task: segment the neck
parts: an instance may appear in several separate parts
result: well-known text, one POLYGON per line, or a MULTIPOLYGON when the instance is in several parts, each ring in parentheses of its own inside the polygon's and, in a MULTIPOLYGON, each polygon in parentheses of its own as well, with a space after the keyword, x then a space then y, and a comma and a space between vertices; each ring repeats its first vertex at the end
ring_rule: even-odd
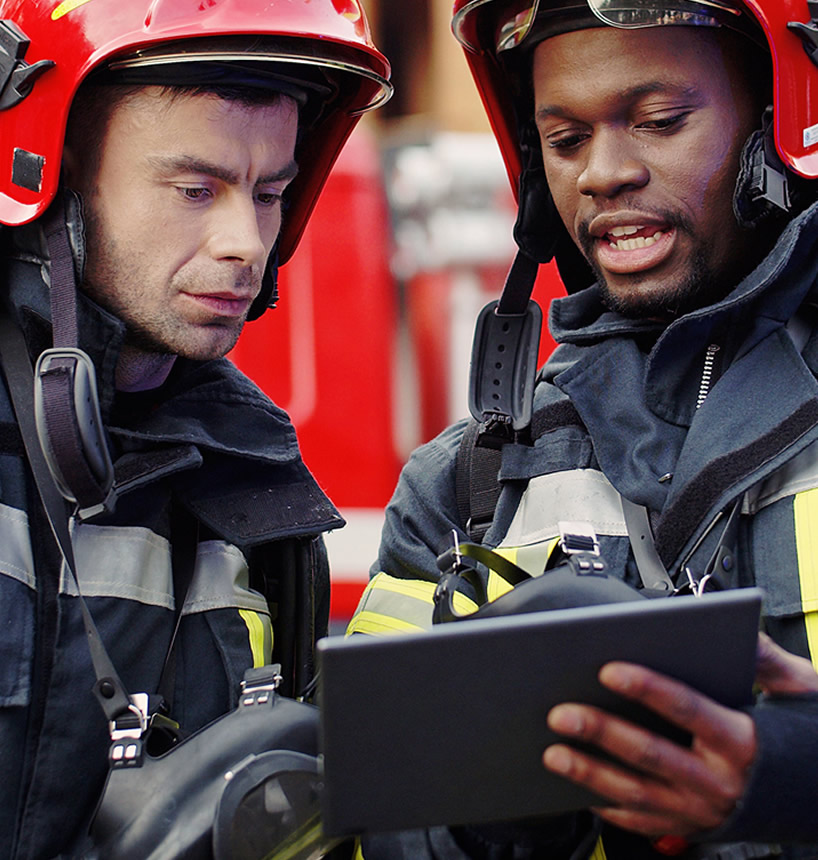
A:
POLYGON ((130 346, 126 345, 122 349, 118 361, 116 371, 116 390, 126 392, 133 392, 144 391, 157 388, 163 384, 167 378, 177 356, 168 354, 148 353, 130 346))

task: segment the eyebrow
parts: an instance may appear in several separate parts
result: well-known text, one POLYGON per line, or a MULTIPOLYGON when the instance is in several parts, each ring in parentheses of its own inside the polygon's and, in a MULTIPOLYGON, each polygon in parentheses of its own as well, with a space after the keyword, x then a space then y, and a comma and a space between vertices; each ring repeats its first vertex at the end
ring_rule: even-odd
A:
MULTIPOLYGON (((685 85, 659 80, 639 84, 622 91, 619 95, 619 100, 627 102, 633 102, 645 96, 657 93, 670 93, 687 98, 693 98, 698 96, 700 92, 699 88, 693 84, 685 85)), ((556 104, 552 105, 543 105, 537 108, 535 114, 535 121, 540 122, 552 116, 564 116, 570 112, 563 106, 556 104)))
MULTIPOLYGON (((156 169, 163 173, 168 174, 179 172, 185 172, 202 174, 222 181, 229 185, 240 185, 241 177, 238 171, 231 170, 219 164, 214 163, 192 156, 181 155, 165 157, 159 156, 148 156, 148 162, 156 169)), ((261 177, 256 181, 255 186, 293 180, 298 173, 298 166, 295 160, 291 161, 279 170, 261 177)))

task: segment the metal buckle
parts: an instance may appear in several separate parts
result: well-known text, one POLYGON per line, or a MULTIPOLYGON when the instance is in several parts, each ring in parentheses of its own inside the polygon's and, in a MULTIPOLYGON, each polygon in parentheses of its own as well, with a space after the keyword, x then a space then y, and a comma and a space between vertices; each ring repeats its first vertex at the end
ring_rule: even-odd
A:
POLYGON ((134 716, 130 719, 127 714, 109 722, 109 733, 112 741, 109 751, 109 763, 112 768, 133 767, 141 765, 143 757, 143 738, 148 726, 148 703, 149 699, 147 693, 137 693, 130 696, 131 702, 127 713, 134 716))
POLYGON ((559 546, 579 573, 600 573, 605 570, 605 563, 601 560, 598 540, 593 526, 586 522, 576 522, 560 521, 558 525, 560 532, 559 546))

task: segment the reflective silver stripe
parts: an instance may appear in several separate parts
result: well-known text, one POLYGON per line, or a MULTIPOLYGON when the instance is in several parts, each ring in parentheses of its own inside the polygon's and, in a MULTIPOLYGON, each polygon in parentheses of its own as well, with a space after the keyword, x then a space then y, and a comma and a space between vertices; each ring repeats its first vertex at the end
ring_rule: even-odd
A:
POLYGON ((0 573, 8 576, 23 583, 31 588, 35 587, 34 565, 29 530, 27 514, 23 511, 0 503, 0 573))
POLYGON ((213 540, 199 543, 195 575, 185 602, 184 614, 191 614, 221 608, 238 608, 269 615, 268 603, 261 594, 249 588, 249 569, 245 556, 237 547, 226 542, 213 540))
MULTIPOLYGON (((134 600, 149 605, 173 608, 173 590, 169 544, 166 539, 143 527, 99 526, 73 521, 71 530, 77 574, 84 597, 112 597, 134 600)), ((76 595, 76 587, 70 572, 63 562, 61 578, 61 593, 76 595)))
MULTIPOLYGON (((174 608, 173 583, 169 541, 144 527, 101 526, 74 522, 72 526, 72 538, 80 586, 85 597, 108 597, 121 598, 170 609, 174 608)), ((249 572, 245 557, 238 548, 223 541, 200 542, 198 549, 195 572, 186 597, 184 615, 220 608, 244 609, 265 614, 270 613, 263 595, 249 589, 249 572)), ((76 586, 64 563, 61 578, 61 593, 76 595, 76 586)))
POLYGON ((577 521, 590 523, 598 535, 617 536, 628 536, 627 528, 625 523, 619 494, 602 473, 596 470, 585 469, 559 472, 535 477, 531 479, 507 532, 500 545, 519 547, 551 539, 560 533, 559 521, 577 521))
POLYGON ((745 496, 743 513, 754 514, 763 508, 779 500, 807 490, 818 488, 818 442, 814 442, 798 455, 778 469, 770 476, 748 491, 745 496))

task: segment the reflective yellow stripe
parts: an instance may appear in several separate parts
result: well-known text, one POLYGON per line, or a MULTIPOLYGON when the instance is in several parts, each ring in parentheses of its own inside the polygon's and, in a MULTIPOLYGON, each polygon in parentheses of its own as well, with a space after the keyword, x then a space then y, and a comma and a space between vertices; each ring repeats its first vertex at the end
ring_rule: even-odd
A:
POLYGON ((596 845, 592 853, 589 858, 589 860, 607 860, 605 850, 603 844, 601 836, 597 841, 596 845))
POLYGON ((372 635, 380 635, 399 632, 417 632, 426 629, 420 626, 402 620, 393 616, 366 610, 362 610, 354 616, 347 628, 346 634, 361 633, 372 635))
POLYGON ((805 616, 805 622, 808 644, 813 663, 818 667, 818 489, 812 489, 796 494, 793 505, 796 543, 802 606, 805 616))
POLYGON ((272 658, 272 628, 270 620, 267 616, 248 610, 240 609, 239 614, 247 626, 249 637, 249 643, 253 659, 254 669, 270 663, 272 658))
POLYGON ((355 851, 352 860, 365 860, 362 849, 361 839, 356 839, 355 847, 355 851))
MULTIPOLYGON (((421 580, 410 580, 397 578, 381 572, 370 581, 365 590, 355 614, 348 625, 347 634, 362 633, 373 635, 429 629, 432 625, 433 597, 437 583, 421 580)), ((453 602, 458 612, 465 614, 472 612, 477 608, 476 604, 464 595, 456 594, 453 602)))
MULTIPOLYGON (((560 537, 556 537, 536 544, 519 547, 511 546, 498 546, 494 551, 518 566, 533 576, 542 574, 553 550, 559 543, 560 537)), ((503 577, 490 569, 487 585, 487 595, 490 602, 510 591, 511 587, 503 577)))
MULTIPOLYGON (((487 585, 487 596, 489 602, 493 601, 504 594, 511 590, 512 586, 501 576, 492 570, 489 570, 487 585)), ((494 551, 512 563, 517 564, 518 551, 518 547, 498 547, 494 551)))

